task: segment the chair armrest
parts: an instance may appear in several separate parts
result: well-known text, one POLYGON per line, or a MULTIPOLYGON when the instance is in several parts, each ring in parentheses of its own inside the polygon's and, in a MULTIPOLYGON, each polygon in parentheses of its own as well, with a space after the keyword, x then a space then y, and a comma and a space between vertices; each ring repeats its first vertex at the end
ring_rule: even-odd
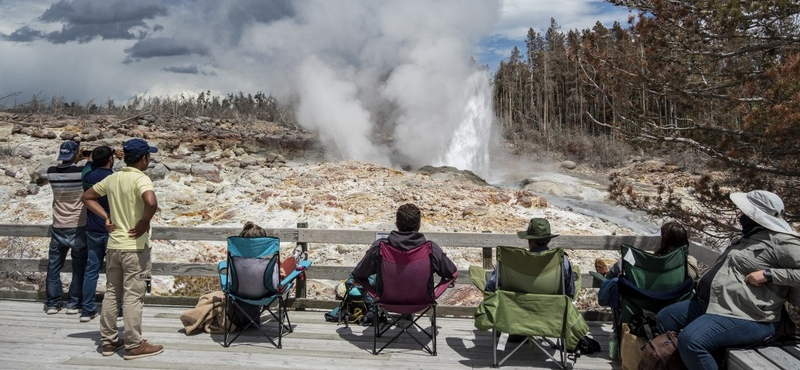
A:
POLYGON ((439 284, 435 287, 434 292, 434 298, 437 298, 441 296, 447 288, 454 285, 457 280, 458 276, 457 270, 454 274, 452 279, 446 280, 444 279, 440 280, 439 284))
POLYGON ((218 272, 220 279, 220 284, 222 292, 227 290, 228 276, 228 265, 227 261, 220 261, 218 264, 218 272))
POLYGON ((479 266, 470 266, 468 272, 469 270, 469 275, 471 280, 473 284, 477 288, 482 292, 486 289, 486 271, 483 267, 479 266))
POLYGON ((289 284, 290 284, 299 276, 305 272, 312 264, 312 262, 307 260, 303 260, 298 262, 297 267, 290 273, 280 282, 280 288, 284 287, 289 284))

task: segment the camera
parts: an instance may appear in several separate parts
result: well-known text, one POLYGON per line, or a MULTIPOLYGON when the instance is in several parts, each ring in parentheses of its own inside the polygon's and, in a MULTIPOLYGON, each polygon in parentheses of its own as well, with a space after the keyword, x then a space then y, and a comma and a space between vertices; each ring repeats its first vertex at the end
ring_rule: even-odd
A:
POLYGON ((83 150, 81 153, 83 157, 89 157, 92 153, 92 151, 90 150, 83 150))

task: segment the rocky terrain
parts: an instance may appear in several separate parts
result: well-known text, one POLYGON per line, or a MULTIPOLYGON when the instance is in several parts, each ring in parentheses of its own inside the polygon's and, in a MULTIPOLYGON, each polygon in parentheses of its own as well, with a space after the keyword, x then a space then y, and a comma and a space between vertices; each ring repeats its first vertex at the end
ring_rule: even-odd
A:
MULTIPOLYGON (((52 195, 45 176, 47 166, 54 165, 60 141, 68 139, 80 140, 85 148, 107 145, 118 148, 128 138, 143 137, 160 148, 147 172, 155 182, 160 209, 152 224, 156 226, 200 226, 237 227, 250 220, 264 227, 279 228, 295 227, 298 222, 307 222, 310 228, 392 230, 396 206, 411 201, 423 209, 422 231, 446 231, 510 233, 524 229, 530 217, 544 217, 550 220, 555 233, 578 235, 630 235, 636 232, 602 217, 592 217, 552 205, 542 194, 576 191, 574 185, 567 187, 552 177, 541 179, 531 176, 515 186, 492 186, 470 172, 446 167, 425 167, 410 172, 353 161, 335 161, 327 159, 311 133, 266 122, 240 122, 202 118, 137 116, 126 119, 110 116, 71 117, 67 116, 21 115, 0 112, 0 213, 4 224, 49 224, 52 195)), ((154 259, 158 261, 216 262, 224 257, 224 243, 154 241, 154 259)), ((363 245, 312 245, 309 256, 316 264, 354 266, 367 248, 363 245)), ((44 258, 47 253, 47 241, 42 238, 4 238, 0 242, 0 257, 23 258, 44 258)), ((480 262, 480 251, 473 249, 445 248, 460 269, 480 262)), ((609 252, 571 251, 571 259, 585 272, 593 269, 595 257, 615 257, 609 252)), ((480 297, 465 285, 449 294, 445 304, 476 304, 480 297)), ((171 294, 193 282, 158 277, 155 286, 155 294, 171 294)), ((36 289, 44 277, 30 276, 12 276, 14 289, 36 289)), ((311 282, 310 294, 332 299, 334 282, 311 282)), ((600 181, 581 188, 587 197, 603 198, 605 184, 600 181)), ((551 166, 551 173, 578 174, 585 169, 572 163, 551 166)), ((594 306, 592 292, 588 290, 580 302, 583 309, 594 306)), ((639 166, 664 166, 657 162, 639 166)))

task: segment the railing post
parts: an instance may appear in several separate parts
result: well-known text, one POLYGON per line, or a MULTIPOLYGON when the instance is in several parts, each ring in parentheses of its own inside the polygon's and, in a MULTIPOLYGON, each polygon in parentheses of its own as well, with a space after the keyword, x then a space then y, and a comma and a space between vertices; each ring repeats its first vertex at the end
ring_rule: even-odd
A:
MULTIPOLYGON (((306 298, 306 283, 305 279, 302 280, 298 279, 296 283, 296 295, 295 293, 296 298, 306 298)), ((300 246, 303 252, 307 252, 308 246, 306 242, 299 242, 298 240, 297 246, 300 246)), ((297 222, 297 228, 299 229, 304 228, 308 228, 308 222, 297 222)))
MULTIPOLYGON (((495 268, 494 267, 492 257, 493 257, 492 253, 493 249, 492 247, 482 247, 483 268, 487 270, 495 268)), ((491 231, 483 231, 483 233, 491 233, 491 231)))

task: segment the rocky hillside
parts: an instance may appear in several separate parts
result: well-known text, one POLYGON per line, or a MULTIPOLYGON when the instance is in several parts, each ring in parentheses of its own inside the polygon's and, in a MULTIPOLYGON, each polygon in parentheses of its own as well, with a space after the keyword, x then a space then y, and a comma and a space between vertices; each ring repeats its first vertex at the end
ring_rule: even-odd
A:
MULTIPOLYGON (((547 217, 556 233, 579 235, 633 234, 630 229, 613 224, 604 219, 586 216, 555 207, 529 190, 488 185, 473 174, 446 167, 427 167, 414 171, 403 171, 355 161, 325 161, 313 134, 264 122, 239 123, 235 121, 144 116, 123 120, 111 116, 63 117, 0 113, 0 166, 4 175, 0 177, 0 215, 5 223, 46 224, 50 222, 51 190, 44 175, 47 167, 54 164, 60 142, 67 139, 79 140, 88 149, 101 145, 118 147, 129 138, 141 136, 160 148, 147 172, 155 182, 160 209, 153 222, 153 226, 215 226, 238 227, 249 219, 264 227, 295 227, 297 222, 307 222, 311 228, 392 230, 396 206, 412 201, 424 210, 422 231, 448 231, 509 233, 524 229, 530 217, 547 217)), ((159 261, 218 261, 224 257, 224 244, 218 243, 155 241, 154 258, 159 261)), ((317 264, 354 266, 367 248, 362 245, 313 245, 309 255, 317 264)), ((18 238, 1 242, 0 257, 41 258, 46 256, 47 241, 40 238, 18 238)), ((447 252, 461 269, 480 262, 480 252, 474 249, 448 248, 447 252)), ((599 252, 571 251, 570 256, 583 271, 590 271, 599 252)), ((157 294, 169 294, 193 282, 160 279, 155 286, 157 294)), ((452 293, 447 303, 476 303, 477 295, 465 288, 452 293)), ((333 282, 314 282, 311 292, 321 297, 332 297, 333 282)), ((41 284, 41 279, 29 277, 29 285, 41 284)), ((581 305, 591 305, 591 298, 581 305)), ((27 285, 17 280, 17 286, 27 285)))

